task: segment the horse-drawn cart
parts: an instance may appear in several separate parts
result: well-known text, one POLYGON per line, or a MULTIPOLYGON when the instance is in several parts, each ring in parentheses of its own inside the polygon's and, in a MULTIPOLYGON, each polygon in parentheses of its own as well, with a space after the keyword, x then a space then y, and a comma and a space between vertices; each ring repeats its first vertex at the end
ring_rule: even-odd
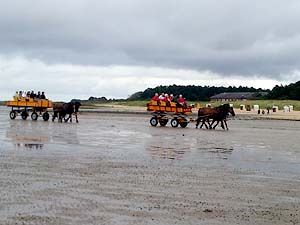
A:
POLYGON ((161 126, 166 126, 169 120, 170 120, 171 126, 174 127, 178 127, 179 124, 184 129, 187 125, 191 121, 187 119, 187 115, 191 114, 192 112, 192 107, 190 106, 187 107, 185 106, 178 105, 174 102, 170 102, 167 106, 167 103, 162 101, 160 102, 152 100, 147 105, 147 111, 151 111, 152 112, 152 116, 150 120, 150 124, 153 126, 157 126, 158 122, 161 126))
POLYGON ((168 105, 164 102, 159 102, 152 100, 147 105, 147 111, 152 111, 152 117, 150 120, 150 124, 157 127, 158 123, 162 126, 166 126, 169 120, 171 120, 170 122, 172 127, 178 127, 179 124, 183 129, 187 126, 189 122, 196 122, 196 128, 198 128, 199 124, 201 129, 204 125, 208 129, 215 129, 218 124, 221 123, 221 127, 228 130, 226 119, 229 114, 235 117, 235 113, 232 107, 228 104, 224 104, 217 107, 204 107, 198 109, 198 116, 196 119, 192 118, 188 118, 186 117, 192 113, 192 106, 185 107, 172 102, 168 105))
POLYGON ((32 120, 37 120, 39 116, 43 116, 42 117, 44 121, 48 121, 50 116, 47 109, 52 107, 52 101, 44 99, 23 98, 23 97, 20 99, 14 98, 14 100, 12 101, 7 101, 6 105, 11 108, 10 114, 9 115, 11 119, 15 119, 19 114, 23 120, 26 120, 29 115, 29 112, 31 112, 31 116, 30 114, 32 120))

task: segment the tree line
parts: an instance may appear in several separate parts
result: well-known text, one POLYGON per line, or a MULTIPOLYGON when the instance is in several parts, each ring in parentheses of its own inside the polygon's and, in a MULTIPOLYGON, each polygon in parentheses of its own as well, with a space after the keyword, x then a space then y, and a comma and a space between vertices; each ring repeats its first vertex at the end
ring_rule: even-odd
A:
POLYGON ((209 101, 211 96, 226 92, 268 92, 268 95, 259 97, 262 99, 279 99, 300 100, 300 80, 298 82, 283 86, 283 85, 279 86, 275 86, 272 90, 266 89, 238 86, 240 87, 231 86, 227 87, 203 86, 188 85, 188 86, 179 85, 159 86, 152 88, 147 88, 146 90, 135 93, 128 98, 128 100, 147 100, 152 98, 155 93, 165 93, 172 94, 175 96, 181 94, 189 101, 209 101))
POLYGON ((146 90, 139 92, 137 92, 132 95, 127 99, 130 100, 146 100, 151 99, 154 95, 156 93, 160 93, 158 94, 165 93, 172 94, 175 96, 182 94, 187 100, 192 101, 209 101, 211 96, 222 93, 227 92, 260 92, 265 91, 267 90, 252 88, 254 87, 241 87, 243 86, 238 87, 232 86, 226 87, 220 86, 222 87, 208 86, 200 86, 190 85, 186 86, 178 85, 171 85, 169 86, 158 86, 154 88, 147 88, 146 90))
POLYGON ((290 100, 300 100, 300 81, 297 81, 297 82, 286 85, 285 86, 281 85, 276 85, 269 94, 268 97, 269 99, 290 100))

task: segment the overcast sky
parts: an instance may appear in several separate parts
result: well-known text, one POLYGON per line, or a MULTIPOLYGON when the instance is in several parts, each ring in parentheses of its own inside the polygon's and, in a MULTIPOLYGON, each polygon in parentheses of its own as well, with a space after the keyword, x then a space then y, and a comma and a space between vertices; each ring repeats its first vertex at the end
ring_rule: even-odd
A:
POLYGON ((44 90, 50 99, 67 101, 73 98, 85 99, 91 96, 114 98, 126 98, 135 92, 159 85, 185 84, 227 86, 238 85, 271 88, 277 84, 286 84, 300 80, 300 0, 283 1, 279 0, 135 0, 21 0, 0 0, 0 100, 9 100, 16 90, 44 90))

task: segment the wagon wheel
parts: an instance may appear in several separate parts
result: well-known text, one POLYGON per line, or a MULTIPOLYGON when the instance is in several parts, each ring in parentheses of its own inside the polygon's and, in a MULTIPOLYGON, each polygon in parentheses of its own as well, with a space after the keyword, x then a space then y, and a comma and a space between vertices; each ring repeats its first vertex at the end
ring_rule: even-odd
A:
POLYGON ((156 117, 152 117, 150 120, 151 127, 152 126, 157 126, 158 122, 158 121, 156 117))
POLYGON ((181 117, 179 121, 179 125, 183 128, 185 128, 188 124, 188 122, 185 118, 181 117))
POLYGON ((17 114, 16 111, 12 110, 10 113, 10 117, 12 120, 16 118, 17 114))
POLYGON ((27 110, 26 112, 25 110, 21 112, 21 116, 23 120, 26 120, 28 116, 27 110))
POLYGON ((185 128, 188 124, 188 122, 187 121, 183 121, 179 123, 182 128, 185 128))
POLYGON ((38 114, 36 112, 32 112, 31 117, 32 120, 36 121, 38 118, 38 114))
POLYGON ((42 116, 44 121, 48 121, 49 119, 49 114, 50 113, 46 112, 45 113, 44 112, 42 116))
POLYGON ((168 122, 168 119, 163 119, 159 121, 159 124, 162 126, 166 126, 168 122))
POLYGON ((175 118, 174 117, 171 121, 171 126, 174 127, 178 127, 178 123, 179 124, 177 119, 175 118))

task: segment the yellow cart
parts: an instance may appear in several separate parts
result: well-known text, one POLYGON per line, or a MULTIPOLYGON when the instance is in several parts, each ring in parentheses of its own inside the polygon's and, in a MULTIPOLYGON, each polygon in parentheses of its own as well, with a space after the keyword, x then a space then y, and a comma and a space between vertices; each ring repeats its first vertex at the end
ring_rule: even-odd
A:
POLYGON ((40 115, 42 117, 44 121, 48 121, 50 116, 48 110, 48 108, 52 108, 52 101, 44 99, 23 98, 19 99, 15 98, 14 99, 13 101, 7 101, 6 105, 11 108, 10 114, 9 115, 11 119, 15 119, 19 114, 23 120, 26 120, 29 115, 29 112, 31 112, 31 116, 30 114, 32 120, 37 120, 40 115))
POLYGON ((158 122, 161 126, 166 126, 169 120, 171 120, 170 122, 172 127, 178 127, 179 124, 183 129, 187 126, 190 121, 186 118, 187 116, 188 115, 192 113, 192 108, 194 107, 190 106, 184 107, 185 106, 178 105, 174 102, 170 102, 168 105, 166 102, 160 102, 152 100, 147 104, 147 111, 149 111, 153 112, 150 121, 151 126, 157 126, 158 122))

